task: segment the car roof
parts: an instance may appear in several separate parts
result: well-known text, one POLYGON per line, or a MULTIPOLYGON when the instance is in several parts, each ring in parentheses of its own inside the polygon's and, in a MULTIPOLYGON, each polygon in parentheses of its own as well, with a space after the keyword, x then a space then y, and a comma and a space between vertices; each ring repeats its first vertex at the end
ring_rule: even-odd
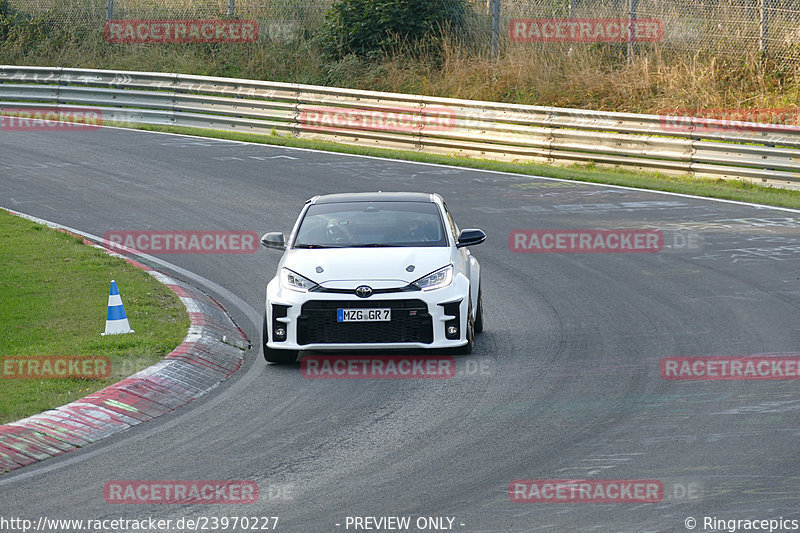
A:
POLYGON ((403 202, 416 202, 435 203, 434 199, 435 195, 429 193, 409 192, 379 192, 343 193, 316 196, 309 201, 313 204, 326 204, 350 202, 371 202, 380 201, 403 202))

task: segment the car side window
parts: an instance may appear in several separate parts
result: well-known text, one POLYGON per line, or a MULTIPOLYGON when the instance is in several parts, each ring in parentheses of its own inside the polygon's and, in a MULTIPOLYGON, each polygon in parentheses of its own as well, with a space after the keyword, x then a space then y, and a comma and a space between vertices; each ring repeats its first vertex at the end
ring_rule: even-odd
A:
POLYGON ((448 225, 453 236, 454 242, 458 241, 459 230, 452 217, 445 203, 443 205, 446 216, 448 225))

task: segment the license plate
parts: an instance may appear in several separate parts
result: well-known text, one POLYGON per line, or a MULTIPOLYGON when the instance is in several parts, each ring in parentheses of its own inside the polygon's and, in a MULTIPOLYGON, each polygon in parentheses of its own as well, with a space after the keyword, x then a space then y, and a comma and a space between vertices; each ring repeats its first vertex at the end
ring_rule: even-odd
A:
POLYGON ((337 318, 338 322, 361 322, 384 321, 391 321, 391 308, 385 308, 369 309, 365 308, 363 309, 337 309, 337 318))

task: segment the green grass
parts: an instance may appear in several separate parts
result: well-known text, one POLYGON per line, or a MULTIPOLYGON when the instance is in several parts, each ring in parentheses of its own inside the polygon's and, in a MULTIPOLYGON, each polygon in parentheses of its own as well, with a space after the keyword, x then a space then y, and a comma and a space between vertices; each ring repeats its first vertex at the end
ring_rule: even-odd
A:
POLYGON ((82 243, 82 239, 17 217, 0 210, 0 352, 0 356, 91 355, 109 356, 112 364, 111 376, 104 380, 52 379, 0 379, 0 423, 6 423, 62 405, 110 385, 158 361, 174 349, 185 337, 189 322, 185 308, 175 294, 144 271, 82 243), (116 280, 134 334, 103 336, 111 279, 116 280))
POLYGON ((264 135, 168 126, 119 124, 106 123, 149 131, 157 131, 266 144, 310 149, 447 165, 537 176, 551 177, 585 182, 609 184, 717 198, 790 208, 800 209, 800 191, 763 186, 750 182, 735 180, 697 178, 688 176, 672 176, 653 172, 647 173, 579 165, 560 167, 537 164, 514 163, 395 150, 356 146, 322 141, 316 141, 271 135, 264 135))

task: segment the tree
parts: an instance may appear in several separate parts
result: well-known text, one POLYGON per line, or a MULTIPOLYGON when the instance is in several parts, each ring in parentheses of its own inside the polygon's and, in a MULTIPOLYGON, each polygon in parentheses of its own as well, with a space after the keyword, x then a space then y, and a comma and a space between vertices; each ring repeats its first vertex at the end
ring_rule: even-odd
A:
POLYGON ((384 51, 401 41, 413 42, 432 35, 445 28, 458 32, 464 29, 470 8, 465 0, 335 0, 326 17, 326 23, 322 35, 323 43, 329 54, 338 59, 349 54, 364 56, 370 51, 379 50, 384 51))

